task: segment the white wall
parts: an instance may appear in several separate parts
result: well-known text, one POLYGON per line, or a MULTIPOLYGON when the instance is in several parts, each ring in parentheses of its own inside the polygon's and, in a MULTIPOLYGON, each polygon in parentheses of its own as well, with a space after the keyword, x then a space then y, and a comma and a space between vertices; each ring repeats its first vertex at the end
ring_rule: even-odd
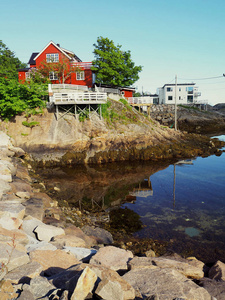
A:
MULTIPOLYGON (((188 101, 188 96, 193 96, 193 102, 197 100, 198 96, 196 95, 198 92, 198 88, 193 85, 195 84, 191 85, 177 85, 176 99, 177 105, 182 104, 187 104, 192 102, 190 101, 188 101), (188 93, 187 88, 193 88, 193 93, 188 93)), ((159 88, 159 103, 162 104, 175 104, 175 85, 167 85, 162 88, 159 88), (168 100, 171 98, 173 100, 168 100), (169 90, 170 88, 170 92, 169 90)))

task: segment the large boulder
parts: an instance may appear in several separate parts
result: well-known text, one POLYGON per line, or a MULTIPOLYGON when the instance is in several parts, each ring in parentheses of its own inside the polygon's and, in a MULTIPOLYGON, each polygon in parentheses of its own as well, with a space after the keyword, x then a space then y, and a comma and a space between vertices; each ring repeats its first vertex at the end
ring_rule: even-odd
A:
POLYGON ((29 254, 31 261, 35 261, 40 263, 42 266, 44 270, 46 270, 50 268, 52 268, 53 273, 58 273, 65 269, 69 268, 70 266, 75 265, 80 263, 75 257, 74 255, 65 252, 61 250, 58 249, 54 251, 50 250, 38 250, 30 252, 29 254))
POLYGON ((106 245, 111 244, 113 243, 113 239, 112 234, 104 229, 97 227, 94 228, 90 226, 86 225, 87 226, 82 227, 83 232, 87 235, 90 236, 95 237, 99 245, 100 244, 104 244, 106 245))
POLYGON ((146 268, 142 269, 136 269, 132 270, 125 274, 122 278, 132 285, 136 292, 136 296, 144 299, 148 297, 158 297, 160 300, 177 299, 211 300, 211 296, 204 288, 200 287, 185 276, 181 274, 177 271, 170 268, 160 269, 161 268, 151 269, 146 268))
POLYGON ((75 287, 73 293, 71 297, 71 300, 84 300, 89 293, 91 293, 94 288, 95 284, 97 280, 97 276, 93 270, 92 270, 88 267, 86 267, 82 272, 80 275, 75 287))
POLYGON ((118 299, 119 300, 130 300, 135 298, 135 292, 134 288, 115 271, 104 267, 103 266, 93 265, 89 265, 90 268, 95 272, 98 277, 99 280, 97 288, 95 292, 100 298, 110 300, 118 299))
POLYGON ((43 269, 43 267, 37 262, 30 262, 30 263, 23 265, 9 272, 4 278, 4 280, 8 280, 14 284, 22 283, 26 283, 30 281, 30 278, 33 278, 39 276, 43 269))
POLYGON ((159 257, 159 258, 138 257, 135 257, 130 261, 129 261, 128 265, 131 270, 141 268, 157 268, 155 267, 162 268, 170 268, 175 270, 179 272, 189 278, 198 279, 204 277, 203 267, 204 265, 203 263, 200 268, 192 265, 187 262, 189 261, 183 262, 178 261, 171 259, 163 258, 159 257))
POLYGON ((90 263, 91 264, 101 265, 117 271, 127 270, 128 268, 128 263, 133 257, 133 255, 131 251, 126 250, 122 249, 112 246, 108 246, 106 247, 100 248, 98 252, 91 258, 90 263))
POLYGON ((8 271, 7 272, 12 270, 25 264, 29 263, 30 261, 29 257, 26 252, 20 251, 18 251, 15 247, 13 243, 12 244, 0 243, 0 264, 2 264, 2 270, 6 269, 8 271))
POLYGON ((225 264, 220 261, 218 261, 210 268, 209 273, 208 275, 210 279, 220 280, 224 280, 225 282, 225 264))

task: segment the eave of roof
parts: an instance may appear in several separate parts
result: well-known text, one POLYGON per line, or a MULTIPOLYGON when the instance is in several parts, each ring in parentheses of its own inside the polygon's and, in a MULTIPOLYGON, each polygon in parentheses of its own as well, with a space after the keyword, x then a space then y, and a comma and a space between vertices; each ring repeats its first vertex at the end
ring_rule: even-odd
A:
MULTIPOLYGON (((179 86, 185 86, 190 85, 188 86, 193 85, 195 85, 195 83, 181 83, 176 85, 179 86)), ((176 84, 165 84, 163 87, 163 88, 167 86, 175 86, 176 84)))
POLYGON ((34 59, 39 53, 40 52, 36 52, 32 53, 32 54, 29 60, 28 64, 33 65, 37 64, 36 63, 34 59))
MULTIPOLYGON (((36 60, 40 55, 40 54, 46 50, 50 44, 52 44, 61 52, 69 59, 71 59, 71 55, 70 57, 64 50, 63 52, 63 48, 60 47, 52 41, 50 41, 39 53, 35 58, 34 56, 34 60, 36 60)), ((68 52, 72 53, 71 51, 68 52)), ((74 52, 73 54, 75 55, 74 52)))

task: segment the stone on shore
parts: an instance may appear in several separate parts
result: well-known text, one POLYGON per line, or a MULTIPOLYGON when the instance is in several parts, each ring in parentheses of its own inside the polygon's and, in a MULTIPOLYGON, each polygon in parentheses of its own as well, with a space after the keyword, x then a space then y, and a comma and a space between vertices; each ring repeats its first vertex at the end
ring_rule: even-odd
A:
POLYGON ((210 279, 220 280, 224 280, 225 282, 225 264, 220 261, 217 261, 210 269, 208 274, 210 279))
POLYGON ((0 241, 3 242, 12 242, 14 239, 16 242, 17 243, 21 243, 19 244, 26 245, 28 242, 28 238, 26 234, 22 231, 18 229, 14 230, 8 230, 2 227, 0 227, 0 241))
POLYGON ((22 230, 28 235, 36 239, 36 233, 35 235, 34 230, 38 225, 42 225, 43 224, 39 219, 29 216, 27 217, 23 220, 22 226, 22 230))
POLYGON ((6 268, 7 272, 12 270, 16 268, 26 264, 30 262, 29 256, 28 256, 26 252, 22 252, 17 250, 13 245, 9 245, 5 243, 0 243, 0 264, 1 262, 4 266, 3 269, 6 268))
POLYGON ((101 228, 95 227, 97 228, 94 228, 90 226, 87 225, 81 228, 86 235, 95 237, 98 243, 101 244, 106 244, 104 245, 112 244, 113 242, 113 238, 111 233, 101 228))
POLYGON ((43 269, 43 267, 37 262, 31 262, 29 263, 21 266, 9 272, 4 278, 4 279, 9 281, 13 283, 13 284, 24 283, 29 283, 30 279, 35 277, 39 276, 43 269))
POLYGON ((84 300, 89 293, 91 293, 94 288, 96 280, 97 280, 97 276, 93 270, 88 267, 86 267, 82 272, 77 282, 72 295, 71 298, 71 300, 84 300))
POLYGON ((64 229, 50 225, 47 225, 43 223, 43 224, 38 225, 34 230, 34 232, 37 236, 37 239, 40 241, 44 241, 49 242, 52 238, 56 236, 65 234, 64 229))
POLYGON ((60 272, 65 269, 69 268, 70 266, 75 265, 80 263, 75 257, 74 255, 67 253, 64 251, 58 249, 54 251, 50 250, 38 250, 30 252, 29 255, 32 262, 35 261, 41 264, 43 268, 43 270, 51 269, 52 269, 52 273, 51 274, 51 270, 48 270, 48 272, 49 276, 60 272))
POLYGON ((127 270, 128 268, 128 263, 133 257, 133 255, 131 251, 126 250, 122 249, 112 246, 108 246, 106 247, 100 248, 98 252, 91 258, 90 263, 91 264, 101 265, 117 271, 122 270, 127 270))
POLYGON ((89 265, 89 266, 96 274, 100 280, 98 284, 97 288, 94 293, 104 299, 111 300, 117 299, 120 300, 130 300, 135 298, 135 292, 134 288, 115 271, 104 267, 103 266, 93 265, 89 265))
POLYGON ((17 218, 22 220, 25 214, 25 207, 21 204, 14 201, 1 201, 0 204, 0 218, 4 216, 7 216, 11 218, 17 218))
POLYGON ((88 262, 91 258, 91 257, 97 253, 97 250, 93 249, 82 248, 78 247, 65 247, 67 246, 63 247, 63 250, 66 252, 72 253, 76 258, 77 259, 84 262, 88 262))
MULTIPOLYGON (((29 292, 28 295, 30 296, 34 296, 30 299, 49 299, 48 295, 52 293, 55 289, 55 287, 49 283, 49 281, 44 277, 39 276, 32 279, 31 280, 29 285, 25 284, 23 286, 23 291, 20 296, 19 299, 24 300, 23 294, 25 291, 27 295, 27 292, 29 292)), ((29 299, 30 298, 25 298, 25 299, 29 299)))
POLYGON ((59 248, 68 247, 88 247, 88 245, 85 241, 85 240, 74 235, 58 235, 53 238, 53 245, 54 245, 59 248))
POLYGON ((184 262, 177 261, 172 259, 163 258, 159 257, 159 258, 138 257, 135 257, 130 261, 129 261, 128 265, 131 270, 136 269, 145 268, 154 269, 157 267, 162 269, 166 268, 170 268, 175 270, 189 278, 198 279, 204 277, 204 273, 202 268, 198 268, 189 264, 188 261, 184 262))
POLYGON ((177 299, 211 300, 211 296, 204 288, 200 287, 189 279, 177 271, 169 268, 161 269, 160 268, 152 269, 145 268, 143 269, 135 269, 130 271, 121 277, 125 280, 136 290, 136 297, 143 299, 149 298, 154 296, 159 298, 160 300, 177 299))

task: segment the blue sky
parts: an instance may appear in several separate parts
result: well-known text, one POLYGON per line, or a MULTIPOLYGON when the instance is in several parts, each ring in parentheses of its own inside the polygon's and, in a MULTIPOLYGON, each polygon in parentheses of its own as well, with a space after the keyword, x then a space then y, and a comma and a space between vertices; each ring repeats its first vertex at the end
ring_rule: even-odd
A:
POLYGON ((202 94, 201 99, 207 100, 212 104, 225 102, 225 77, 203 80, 198 79, 222 76, 225 71, 225 41, 224 37, 225 27, 225 0, 191 0, 187 1, 181 0, 120 0, 109 1, 97 0, 93 1, 89 0, 82 1, 72 0, 56 1, 48 0, 31 1, 25 0, 2 0, 0 6, 0 38, 15 54, 22 61, 27 63, 32 52, 37 52, 43 49, 51 40, 65 48, 72 51, 85 62, 93 60, 93 46, 99 35, 113 40, 116 45, 121 44, 123 50, 130 50, 132 58, 136 65, 143 65, 143 70, 140 74, 140 80, 133 85, 140 91, 155 93, 157 88, 171 82, 175 82, 175 75, 178 75, 178 83, 195 82, 202 94))

